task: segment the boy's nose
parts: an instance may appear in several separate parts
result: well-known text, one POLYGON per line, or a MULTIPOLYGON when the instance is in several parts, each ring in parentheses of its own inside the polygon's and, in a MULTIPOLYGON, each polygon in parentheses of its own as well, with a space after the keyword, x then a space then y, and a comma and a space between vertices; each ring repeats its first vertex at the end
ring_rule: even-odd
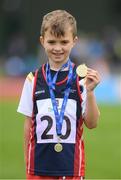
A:
POLYGON ((55 51, 60 51, 62 49, 60 45, 56 45, 54 48, 55 51))

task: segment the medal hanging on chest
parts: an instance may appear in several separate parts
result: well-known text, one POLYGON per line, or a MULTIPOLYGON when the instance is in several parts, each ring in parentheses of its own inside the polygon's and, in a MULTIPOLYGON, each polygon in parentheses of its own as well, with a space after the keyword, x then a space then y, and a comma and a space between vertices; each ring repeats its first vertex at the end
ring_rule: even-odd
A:
POLYGON ((57 152, 61 152, 63 149, 63 147, 61 143, 57 143, 56 145, 55 143, 54 150, 57 152))
POLYGON ((64 115, 65 110, 69 95, 70 91, 70 85, 72 80, 73 72, 73 66, 71 61, 69 59, 68 62, 61 67, 59 71, 57 71, 57 72, 53 78, 52 80, 51 76, 50 67, 48 63, 46 65, 46 77, 49 88, 51 100, 55 116, 56 122, 56 131, 58 139, 58 141, 56 145, 55 143, 54 150, 57 152, 61 152, 63 150, 63 146, 62 146, 60 137, 62 133, 61 130, 62 132, 62 127, 64 115), (60 113, 58 112, 57 103, 54 93, 57 77, 59 72, 63 70, 65 68, 68 67, 69 69, 68 78, 65 91, 64 94, 64 96, 61 108, 60 113))
POLYGON ((59 143, 55 144, 54 149, 56 152, 61 152, 63 149, 63 147, 61 143, 60 144, 60 140, 61 142, 60 137, 58 137, 58 142, 59 143))

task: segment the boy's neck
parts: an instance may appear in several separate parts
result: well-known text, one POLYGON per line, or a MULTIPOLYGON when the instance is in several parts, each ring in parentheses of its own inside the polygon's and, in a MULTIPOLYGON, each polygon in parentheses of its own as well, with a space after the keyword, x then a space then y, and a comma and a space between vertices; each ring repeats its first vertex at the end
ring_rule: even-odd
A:
MULTIPOLYGON (((50 68, 51 70, 58 71, 63 65, 64 64, 69 60, 67 60, 62 62, 58 62, 56 63, 50 60, 49 59, 50 68)), ((68 69, 68 67, 67 67, 63 69, 63 71, 67 71, 68 69)))

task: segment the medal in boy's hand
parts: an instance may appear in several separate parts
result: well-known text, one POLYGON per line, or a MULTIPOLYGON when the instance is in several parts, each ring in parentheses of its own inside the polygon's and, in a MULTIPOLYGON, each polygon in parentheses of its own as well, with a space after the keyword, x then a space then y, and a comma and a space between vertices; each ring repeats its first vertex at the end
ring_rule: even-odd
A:
POLYGON ((87 73, 87 66, 84 64, 82 64, 78 66, 76 70, 77 75, 80 77, 86 77, 87 73))

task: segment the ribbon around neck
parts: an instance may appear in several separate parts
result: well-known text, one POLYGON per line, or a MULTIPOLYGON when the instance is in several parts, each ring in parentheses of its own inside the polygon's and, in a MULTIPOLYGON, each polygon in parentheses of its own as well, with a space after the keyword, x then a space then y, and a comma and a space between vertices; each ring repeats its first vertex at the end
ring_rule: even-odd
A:
POLYGON ((73 64, 70 60, 70 58, 56 73, 53 78, 51 77, 50 66, 48 62, 46 65, 46 77, 49 88, 50 95, 53 108, 55 116, 56 122, 56 130, 57 136, 61 136, 62 132, 60 131, 62 131, 62 127, 64 116, 64 114, 67 103, 70 91, 71 84, 73 75, 73 64), (64 96, 60 112, 60 115, 58 111, 57 103, 54 92, 57 79, 58 75, 59 72, 66 68, 67 67, 69 67, 68 79, 67 81, 66 88, 64 92, 64 96))

